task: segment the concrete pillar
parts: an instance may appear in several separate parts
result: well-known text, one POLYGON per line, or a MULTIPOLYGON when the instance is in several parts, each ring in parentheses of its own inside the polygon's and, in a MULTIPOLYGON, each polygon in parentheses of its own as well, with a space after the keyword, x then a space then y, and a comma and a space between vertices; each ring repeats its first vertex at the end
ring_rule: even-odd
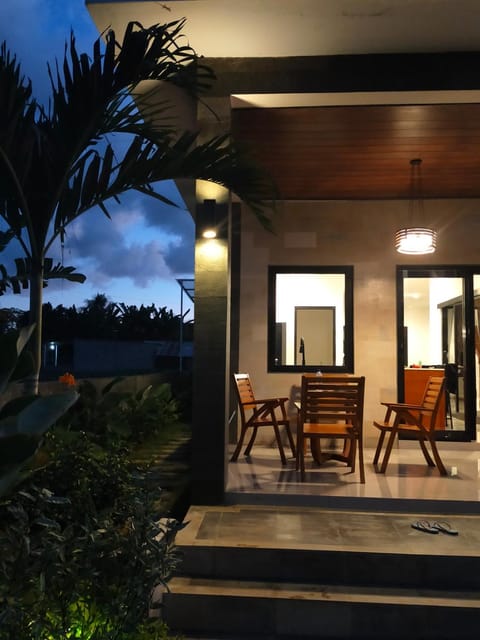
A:
POLYGON ((197 504, 222 504, 226 480, 226 437, 228 405, 227 394, 229 371, 229 272, 228 205, 207 201, 197 206, 196 220, 195 267, 195 317, 193 385, 192 464, 192 503, 197 504), (203 239, 202 232, 210 223, 213 212, 217 229, 217 237, 213 239, 203 239))

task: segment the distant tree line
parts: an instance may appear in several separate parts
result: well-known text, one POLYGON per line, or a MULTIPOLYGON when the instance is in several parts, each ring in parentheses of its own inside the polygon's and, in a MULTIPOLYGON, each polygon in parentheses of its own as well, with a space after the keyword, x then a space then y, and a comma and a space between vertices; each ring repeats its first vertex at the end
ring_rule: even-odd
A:
MULTIPOLYGON (((153 304, 137 306, 109 301, 105 294, 98 294, 93 298, 86 300, 84 305, 78 308, 74 305, 67 307, 60 305, 53 307, 50 302, 43 304, 43 336, 45 341, 71 342, 74 338, 93 339, 110 339, 139 341, 150 340, 179 340, 181 317, 166 307, 157 307, 153 304)), ((13 308, 0 309, 0 333, 7 333, 28 323, 28 312, 13 308)), ((188 341, 193 339, 193 322, 183 323, 183 340, 188 341)))

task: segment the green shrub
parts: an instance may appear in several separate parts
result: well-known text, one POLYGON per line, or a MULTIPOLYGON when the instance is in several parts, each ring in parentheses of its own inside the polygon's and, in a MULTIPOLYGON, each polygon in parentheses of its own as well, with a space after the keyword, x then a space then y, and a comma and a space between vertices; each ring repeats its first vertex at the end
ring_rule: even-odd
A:
MULTIPOLYGON (((0 413, 0 473, 7 464, 9 492, 0 497, 0 640, 163 640, 168 638, 168 629, 159 619, 149 619, 155 586, 166 585, 180 558, 174 543, 176 533, 183 525, 174 519, 163 519, 156 508, 161 490, 147 463, 139 468, 131 462, 132 446, 150 435, 165 430, 178 419, 176 402, 172 397, 169 385, 150 386, 138 393, 120 393, 115 390, 119 378, 98 393, 90 382, 81 385, 80 402, 71 406, 77 398, 76 391, 43 399, 17 399, 5 405, 0 413), (48 429, 59 416, 55 427, 48 429), (23 472, 27 463, 29 474, 23 472)), ((4 372, 4 380, 12 376, 14 356, 20 351, 18 343, 13 345, 11 362, 4 372)))
POLYGON ((97 513, 91 504, 87 504, 81 521, 76 519, 82 506, 67 498, 58 497, 34 484, 25 488, 0 506, 0 576, 0 636, 1 640, 16 638, 24 640, 55 640, 75 638, 83 640, 117 640, 137 637, 133 634, 140 626, 152 631, 151 626, 145 626, 152 603, 151 599, 154 588, 167 582, 179 559, 174 543, 175 534, 181 525, 175 521, 161 522, 153 509, 153 497, 144 484, 139 474, 134 483, 135 489, 124 493, 112 508, 97 513))
POLYGON ((179 420, 178 402, 172 396, 171 387, 167 382, 155 386, 151 385, 136 393, 131 395, 120 403, 118 409, 118 420, 124 420, 130 426, 132 439, 138 442, 143 441, 150 436, 160 432, 179 420))
POLYGON ((80 397, 77 403, 62 419, 61 424, 73 430, 84 431, 95 435, 98 441, 104 444, 127 442, 138 443, 179 421, 179 412, 178 401, 173 397, 169 383, 150 385, 137 392, 121 391, 115 389, 124 378, 117 378, 99 391, 89 380, 82 381, 79 386, 80 397))

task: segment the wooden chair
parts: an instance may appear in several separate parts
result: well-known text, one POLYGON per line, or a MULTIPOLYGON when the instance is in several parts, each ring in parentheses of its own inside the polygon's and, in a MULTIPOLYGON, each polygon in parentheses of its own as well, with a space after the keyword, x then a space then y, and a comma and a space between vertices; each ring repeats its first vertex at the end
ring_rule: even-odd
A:
POLYGON ((302 379, 301 398, 298 415, 296 452, 297 450, 297 468, 301 474, 301 480, 305 481, 305 463, 304 458, 305 452, 304 441, 310 438, 312 451, 314 451, 314 441, 322 439, 341 439, 344 443, 344 453, 330 456, 345 462, 351 469, 351 473, 355 472, 357 450, 358 450, 360 479, 361 483, 365 483, 363 451, 363 420, 365 377, 354 376, 303 374, 302 379))
POLYGON ((429 377, 425 388, 422 401, 420 405, 401 403, 393 403, 381 402, 386 408, 386 413, 383 422, 373 422, 374 426, 380 430, 380 434, 373 462, 377 465, 386 435, 390 433, 379 473, 385 473, 395 439, 400 433, 418 439, 422 451, 428 465, 437 467, 441 475, 447 475, 446 469, 440 457, 435 440, 436 435, 435 424, 441 401, 445 391, 445 377, 429 377), (427 440, 430 444, 434 460, 433 461, 426 447, 427 440))
POLYGON ((252 434, 245 450, 245 456, 249 456, 257 435, 258 429, 262 427, 273 427, 282 462, 285 466, 287 462, 283 446, 279 427, 284 425, 293 456, 295 458, 295 446, 286 409, 288 398, 284 397, 263 399, 256 399, 253 390, 249 374, 245 373, 235 373, 234 378, 241 420, 241 433, 235 450, 231 458, 232 463, 237 460, 243 444, 247 430, 252 428, 252 434))

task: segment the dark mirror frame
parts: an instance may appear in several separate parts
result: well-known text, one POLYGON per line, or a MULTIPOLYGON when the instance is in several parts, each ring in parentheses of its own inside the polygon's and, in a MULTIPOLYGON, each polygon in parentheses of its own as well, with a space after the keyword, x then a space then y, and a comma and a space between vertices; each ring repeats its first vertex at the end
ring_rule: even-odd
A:
POLYGON ((314 372, 320 369, 326 373, 354 373, 353 328, 354 324, 353 313, 353 266, 273 266, 268 267, 268 340, 267 369, 268 373, 281 372, 314 372), (276 274, 291 274, 343 274, 345 279, 345 316, 344 339, 344 365, 284 365, 275 363, 276 291, 276 274))

